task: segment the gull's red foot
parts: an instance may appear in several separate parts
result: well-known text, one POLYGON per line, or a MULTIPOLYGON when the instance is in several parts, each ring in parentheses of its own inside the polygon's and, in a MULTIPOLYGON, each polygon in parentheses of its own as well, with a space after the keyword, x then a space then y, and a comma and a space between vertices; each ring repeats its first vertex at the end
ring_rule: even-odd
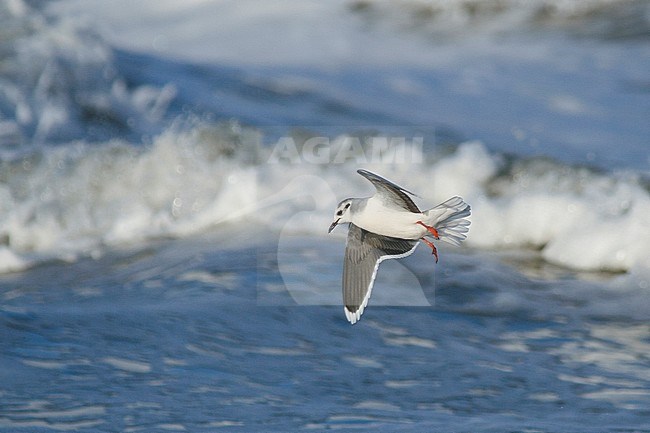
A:
POLYGON ((432 249, 432 253, 435 257, 435 260, 437 264, 438 262, 438 257, 437 250, 434 244, 430 241, 424 238, 421 238, 421 240, 425 243, 432 249))
POLYGON ((439 235, 438 231, 434 227, 426 225, 421 221, 417 221, 416 224, 418 224, 424 227, 427 231, 433 235, 435 239, 439 239, 439 235))

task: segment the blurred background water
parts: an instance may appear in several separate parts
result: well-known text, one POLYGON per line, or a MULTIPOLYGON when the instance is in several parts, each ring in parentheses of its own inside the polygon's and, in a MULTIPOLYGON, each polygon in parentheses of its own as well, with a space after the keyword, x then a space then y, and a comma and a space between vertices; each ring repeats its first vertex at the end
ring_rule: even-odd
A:
POLYGON ((0 431, 295 431, 299 430, 621 432, 650 431, 650 169, 650 3, 636 0, 272 1, 0 1, 0 431), (458 194, 473 206, 472 227, 465 247, 440 247, 440 264, 421 249, 404 261, 383 263, 369 306, 360 323, 350 327, 340 306, 340 279, 345 230, 325 234, 338 200, 372 193, 372 187, 354 171, 367 167, 419 194, 424 207, 458 194))

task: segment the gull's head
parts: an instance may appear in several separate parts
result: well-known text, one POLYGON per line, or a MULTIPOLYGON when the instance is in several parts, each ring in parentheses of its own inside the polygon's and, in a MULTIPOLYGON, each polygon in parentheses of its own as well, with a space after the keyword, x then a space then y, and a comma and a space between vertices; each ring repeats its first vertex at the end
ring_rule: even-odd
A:
POLYGON ((345 199, 339 203, 336 209, 335 213, 334 222, 330 226, 328 232, 329 234, 338 224, 351 222, 350 216, 351 210, 350 210, 352 203, 352 199, 345 199))

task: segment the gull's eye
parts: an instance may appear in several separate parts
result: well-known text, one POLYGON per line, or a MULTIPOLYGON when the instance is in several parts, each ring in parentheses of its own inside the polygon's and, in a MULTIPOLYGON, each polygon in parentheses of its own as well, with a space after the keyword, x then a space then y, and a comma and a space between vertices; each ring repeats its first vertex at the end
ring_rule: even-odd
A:
POLYGON ((336 214, 338 216, 342 216, 343 212, 344 211, 339 210, 336 214))

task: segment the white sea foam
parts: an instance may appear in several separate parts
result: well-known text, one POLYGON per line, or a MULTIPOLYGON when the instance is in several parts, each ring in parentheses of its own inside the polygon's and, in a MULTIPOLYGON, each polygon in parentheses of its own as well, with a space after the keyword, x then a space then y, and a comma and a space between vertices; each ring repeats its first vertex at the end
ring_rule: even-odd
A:
POLYGON ((12 272, 19 271, 23 270, 29 267, 29 261, 7 247, 5 246, 0 246, 0 273, 12 272))
POLYGON ((245 190, 256 179, 231 159, 222 156, 232 144, 215 134, 212 141, 210 129, 196 129, 181 133, 169 131, 157 137, 152 145, 145 149, 120 141, 107 142, 103 145, 74 144, 52 148, 40 149, 31 154, 4 161, 0 194, 4 199, 0 202, 2 235, 12 250, 56 254, 84 251, 106 244, 130 242, 167 234, 191 232, 229 217, 233 210, 250 207, 255 195, 245 190))
POLYGON ((259 132, 230 123, 217 126, 198 123, 188 128, 174 127, 156 137, 146 149, 115 140, 101 145, 74 144, 41 150, 34 154, 3 162, 3 173, 7 173, 0 183, 0 224, 4 247, 3 271, 24 268, 30 255, 74 257, 108 245, 137 242, 159 236, 183 236, 221 227, 237 230, 246 229, 242 222, 260 224, 283 233, 324 235, 337 201, 348 196, 363 196, 372 193, 372 187, 354 172, 359 165, 379 173, 418 193, 421 206, 433 205, 453 195, 460 195, 472 205, 472 225, 466 245, 481 248, 539 248, 545 260, 576 269, 624 271, 648 269, 650 252, 650 194, 640 178, 632 173, 604 173, 542 159, 512 160, 488 152, 480 142, 467 142, 448 154, 428 154, 423 163, 391 164, 370 161, 360 165, 353 155, 343 164, 266 163, 273 150, 263 144, 259 132))

